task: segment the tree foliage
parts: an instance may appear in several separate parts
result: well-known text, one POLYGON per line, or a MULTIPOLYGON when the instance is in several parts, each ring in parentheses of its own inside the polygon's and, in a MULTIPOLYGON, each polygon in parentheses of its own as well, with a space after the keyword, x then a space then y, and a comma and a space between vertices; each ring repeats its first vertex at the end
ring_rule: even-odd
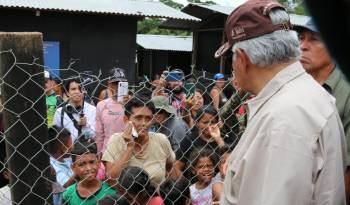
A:
POLYGON ((194 3, 208 5, 212 5, 216 4, 214 1, 210 0, 186 0, 190 3, 194 3))
POLYGON ((161 19, 153 18, 149 18, 138 22, 138 27, 137 27, 139 35, 140 34, 146 34, 165 35, 173 35, 186 36, 190 35, 190 32, 188 31, 179 30, 161 29, 159 27, 162 21, 161 19))
MULTIPOLYGON (((185 36, 190 35, 190 32, 188 31, 179 30, 161 29, 159 27, 162 21, 161 19, 153 18, 147 18, 142 21, 139 21, 137 27, 139 35, 140 34, 147 34, 166 35, 176 35, 185 36)), ((183 5, 173 1, 174 0, 158 0, 161 2, 175 9, 179 10, 184 7, 183 6, 183 5)))
POLYGON ((288 11, 291 13, 301 15, 309 15, 307 10, 304 4, 303 0, 278 0, 278 2, 279 2, 288 8, 288 11))

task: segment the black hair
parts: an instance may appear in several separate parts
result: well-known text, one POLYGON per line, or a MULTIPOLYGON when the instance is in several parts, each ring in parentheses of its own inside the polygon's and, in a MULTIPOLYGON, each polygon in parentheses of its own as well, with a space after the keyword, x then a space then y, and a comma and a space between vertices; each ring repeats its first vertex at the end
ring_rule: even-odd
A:
POLYGON ((123 197, 118 194, 113 194, 115 195, 110 195, 106 196, 103 198, 97 201, 96 205, 129 205, 129 204, 128 200, 124 197, 123 197))
POLYGON ((156 74, 151 77, 151 81, 158 80, 160 79, 160 75, 158 74, 156 74))
POLYGON ((0 188, 9 184, 9 180, 8 179, 4 177, 3 173, 6 171, 7 167, 6 147, 5 142, 5 137, 2 135, 0 135, 0 188))
POLYGON ((97 146, 95 142, 83 141, 77 141, 74 145, 74 146, 73 150, 71 154, 72 160, 74 162, 76 161, 76 157, 85 154, 89 154, 89 153, 93 154, 97 154, 97 146))
POLYGON ((81 82, 79 78, 71 78, 67 80, 66 80, 64 88, 66 93, 68 93, 71 83, 75 82, 80 85, 79 86, 80 91, 82 91, 81 82))
POLYGON ((126 103, 124 107, 125 111, 124 111, 126 116, 129 117, 132 113, 132 109, 135 108, 145 107, 149 108, 152 112, 153 115, 155 112, 155 107, 153 103, 150 99, 144 97, 134 96, 126 103))
POLYGON ((133 166, 129 166, 125 168, 124 168, 121 173, 118 179, 118 184, 129 193, 135 195, 136 195, 142 192, 142 191, 146 191, 149 197, 153 196, 155 193, 155 188, 151 184, 149 176, 147 172, 141 168, 139 167, 133 166))
POLYGON ((197 148, 199 149, 194 149, 191 153, 189 159, 190 166, 191 164, 194 168, 196 166, 200 158, 207 157, 211 160, 214 166, 215 167, 216 167, 218 160, 214 151, 210 149, 206 148, 197 148))
POLYGON ((164 205, 185 205, 187 201, 190 197, 190 192, 189 188, 190 184, 190 181, 183 177, 179 177, 181 178, 173 179, 168 179, 161 184, 159 190, 161 196, 164 201, 164 205))
POLYGON ((197 111, 197 113, 195 117, 195 121, 198 122, 199 122, 199 121, 204 115, 205 114, 209 114, 215 116, 215 118, 218 122, 219 120, 219 116, 218 112, 213 106, 209 105, 207 106, 205 106, 197 111))
POLYGON ((57 152, 61 146, 66 146, 66 144, 69 138, 71 138, 71 134, 66 128, 62 128, 55 125, 48 129, 48 136, 50 141, 49 142, 48 147, 49 153, 53 155, 53 154, 57 153, 57 152))
MULTIPOLYGON (((202 96, 204 93, 204 91, 203 90, 199 88, 195 88, 195 92, 199 92, 202 96)), ((203 97, 203 99, 204 99, 204 98, 203 97)))

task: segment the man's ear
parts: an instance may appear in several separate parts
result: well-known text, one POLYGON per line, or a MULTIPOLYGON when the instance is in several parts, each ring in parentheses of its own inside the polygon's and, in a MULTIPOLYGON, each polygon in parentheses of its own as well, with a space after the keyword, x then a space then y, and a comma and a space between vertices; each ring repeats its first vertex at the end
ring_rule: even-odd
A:
POLYGON ((241 67, 240 65, 241 72, 245 73, 248 72, 248 68, 250 67, 251 63, 250 59, 249 58, 245 52, 243 51, 245 50, 240 49, 236 49, 235 52, 236 58, 236 62, 237 60, 239 64, 240 63, 241 67))
POLYGON ((126 124, 129 122, 129 117, 125 115, 124 115, 123 119, 125 125, 126 124))

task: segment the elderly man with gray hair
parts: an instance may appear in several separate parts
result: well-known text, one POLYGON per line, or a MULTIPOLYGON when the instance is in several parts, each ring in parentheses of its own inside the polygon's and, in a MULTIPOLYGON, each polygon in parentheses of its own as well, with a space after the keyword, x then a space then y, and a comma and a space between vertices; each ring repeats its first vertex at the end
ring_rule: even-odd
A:
POLYGON ((232 60, 232 66, 239 85, 242 89, 257 96, 247 102, 249 110, 247 127, 239 142, 228 161, 223 193, 221 197, 221 205, 304 205, 323 204, 336 205, 345 204, 344 173, 346 155, 344 131, 335 104, 335 99, 324 90, 310 75, 306 73, 299 61, 299 44, 297 34, 292 30, 288 15, 284 7, 278 3, 268 0, 249 0, 231 13, 227 20, 225 29, 228 41, 215 53, 217 57, 229 52, 233 53, 232 60))

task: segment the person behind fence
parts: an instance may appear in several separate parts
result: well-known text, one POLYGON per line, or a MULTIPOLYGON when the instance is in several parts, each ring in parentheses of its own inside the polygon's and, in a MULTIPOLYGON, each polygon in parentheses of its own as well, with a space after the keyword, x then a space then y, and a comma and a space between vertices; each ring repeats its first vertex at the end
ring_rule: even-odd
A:
POLYGON ((222 123, 221 131, 225 141, 232 149, 236 146, 240 138, 244 131, 246 124, 247 119, 246 110, 246 104, 244 104, 249 95, 236 86, 236 80, 232 78, 231 82, 236 91, 224 105, 219 112, 222 123))
POLYGON ((232 50, 232 65, 239 87, 248 92, 252 93, 255 97, 247 101, 249 110, 247 127, 238 144, 230 155, 220 205, 248 205, 267 204, 271 205, 320 204, 338 205, 345 204, 344 175, 346 157, 345 138, 340 118, 335 105, 335 99, 313 79, 310 75, 306 73, 299 60, 300 53, 297 33, 291 29, 290 18, 284 7, 275 1, 265 0, 249 0, 234 10, 227 19, 225 30, 228 41, 216 53, 216 58, 232 50))
POLYGON ((164 201, 164 205, 191 205, 191 200, 190 191, 189 189, 190 183, 187 179, 183 177, 178 177, 180 178, 169 178, 167 179, 160 185, 159 190, 160 195, 164 201))
POLYGON ((196 149, 191 153, 190 157, 189 166, 191 166, 191 171, 195 178, 196 182, 190 186, 191 201, 193 205, 201 205, 212 204, 212 189, 214 173, 217 161, 217 159, 214 155, 212 151, 208 149, 196 149))
POLYGON ((3 135, 2 136, 3 130, 1 130, 0 141, 0 205, 10 205, 12 204, 11 193, 9 183, 9 174, 10 174, 7 168, 8 164, 7 162, 6 151, 5 139, 3 135))
POLYGON ((155 121, 154 130, 167 136, 172 148, 174 151, 178 149, 181 141, 186 135, 188 128, 186 124, 182 119, 177 117, 176 115, 176 111, 174 107, 170 105, 168 99, 164 96, 156 96, 152 98, 152 102, 154 103, 156 111, 155 117, 155 121))
POLYGON ((218 159, 221 155, 221 149, 227 146, 221 136, 221 133, 218 125, 219 121, 218 111, 212 106, 207 106, 197 112, 196 119, 195 118, 196 124, 186 136, 180 143, 180 147, 176 152, 176 168, 177 174, 183 171, 188 178, 188 169, 184 169, 190 157, 191 152, 196 149, 201 149, 206 148, 211 150, 214 156, 218 159))
POLYGON ((147 172, 143 169, 139 167, 135 166, 129 166, 124 168, 121 173, 118 179, 118 185, 121 189, 121 194, 128 200, 130 204, 135 205, 163 205, 163 201, 161 197, 157 194, 156 189, 151 183, 150 177, 147 172))
POLYGON ((78 182, 68 187, 63 194, 63 204, 72 205, 77 205, 81 204, 88 205, 94 205, 100 199, 108 195, 112 195, 117 192, 113 189, 105 182, 100 181, 96 178, 100 164, 97 153, 97 148, 96 143, 91 143, 86 141, 82 142, 79 141, 74 144, 74 148, 72 152, 72 161, 73 159, 72 169, 75 175, 79 178, 78 182))
POLYGON ((86 138, 95 138, 95 123, 96 107, 84 101, 84 95, 79 79, 73 78, 72 79, 68 79, 65 85, 65 91, 69 99, 67 103, 63 106, 57 109, 54 116, 54 124, 60 127, 67 128, 70 132, 74 143, 79 137, 86 138))
POLYGON ((182 110, 182 115, 183 119, 187 124, 188 127, 191 128, 194 126, 195 122, 195 117, 199 109, 201 109, 204 105, 204 101, 203 96, 204 92, 200 89, 199 88, 195 88, 195 91, 192 97, 189 97, 185 102, 185 109, 182 110))
POLYGON ((220 200, 220 196, 223 188, 223 184, 225 176, 225 172, 227 163, 227 161, 231 152, 230 148, 225 150, 222 150, 223 153, 220 158, 219 167, 220 172, 217 173, 213 180, 212 191, 213 204, 219 204, 220 200))
POLYGON ((50 164, 53 169, 55 177, 56 178, 54 183, 53 190, 54 195, 53 196, 54 204, 62 204, 62 194, 65 189, 66 188, 75 183, 77 179, 76 175, 74 175, 72 169, 71 171, 72 160, 70 156, 71 150, 72 152, 73 145, 70 133, 67 129, 58 127, 54 126, 48 129, 48 135, 50 140, 49 142, 50 164))
POLYGON ((104 161, 106 165, 106 173, 112 180, 118 178, 118 177, 123 169, 128 166, 136 166, 144 168, 149 174, 151 181, 154 186, 158 186, 165 178, 166 174, 166 167, 167 163, 171 167, 175 158, 175 155, 172 149, 169 141, 166 136, 160 133, 149 132, 150 127, 153 125, 153 116, 155 113, 155 108, 153 103, 151 100, 134 97, 125 104, 125 115, 124 120, 127 125, 123 133, 117 133, 111 136, 106 149, 102 157, 102 161, 104 161))
POLYGON ((163 95, 169 97, 169 101, 171 104, 175 109, 178 117, 181 117, 181 110, 185 108, 185 105, 186 95, 184 91, 184 74, 182 70, 178 69, 173 69, 175 70, 168 71, 164 71, 159 81, 158 85, 154 91, 152 96, 163 95))
POLYGON ((124 118, 124 110, 122 102, 118 102, 118 82, 127 82, 125 75, 123 70, 119 68, 114 68, 110 70, 110 75, 108 78, 108 88, 111 94, 108 98, 98 103, 96 109, 96 135, 95 140, 97 144, 98 150, 99 152, 103 152, 106 148, 108 140, 112 134, 121 132, 125 129, 124 118))
POLYGON ((217 109, 221 108, 227 101, 228 100, 223 90, 225 86, 225 77, 222 73, 218 73, 214 75, 215 84, 211 90, 210 93, 210 95, 212 99, 213 106, 217 109))
POLYGON ((54 90, 54 82, 51 77, 49 71, 44 70, 45 86, 45 91, 47 111, 47 119, 48 127, 51 127, 53 124, 54 115, 56 111, 56 108, 63 103, 63 98, 56 94, 54 90))
POLYGON ((299 32, 301 57, 300 61, 306 71, 332 95, 336 98, 336 105, 343 124, 344 129, 347 141, 347 169, 345 177, 345 183, 347 199, 348 203, 350 203, 350 86, 344 75, 329 54, 325 46, 320 37, 320 34, 311 18, 309 21, 302 25, 294 26, 293 29, 299 32))

